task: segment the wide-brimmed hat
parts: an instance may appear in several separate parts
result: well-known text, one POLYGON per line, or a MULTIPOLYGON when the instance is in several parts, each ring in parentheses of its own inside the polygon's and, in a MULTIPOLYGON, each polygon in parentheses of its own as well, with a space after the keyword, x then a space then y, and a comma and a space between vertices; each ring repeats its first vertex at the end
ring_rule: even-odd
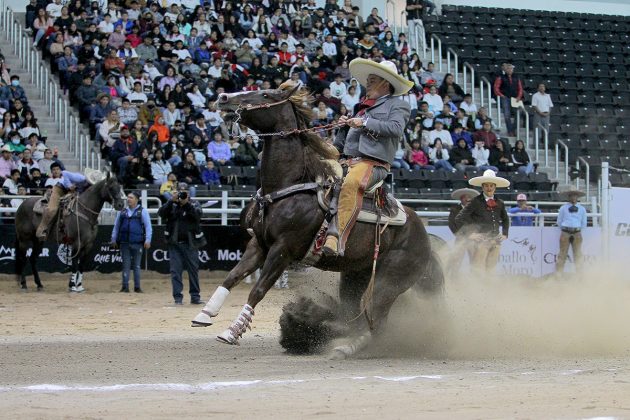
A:
POLYGON ((585 193, 581 191, 576 189, 574 186, 570 185, 565 185, 567 186, 563 186, 559 187, 559 192, 561 196, 562 197, 567 198, 573 195, 580 197, 585 196, 585 193))
POLYGON ((84 169, 84 174, 89 184, 94 184, 104 179, 105 179, 105 174, 98 170, 89 168, 84 169))
POLYGON ((356 58, 350 62, 349 69, 352 77, 356 78, 361 85, 366 86, 367 82, 368 76, 372 74, 380 77, 384 79, 394 87, 394 96, 404 95, 414 86, 413 82, 407 80, 398 74, 396 66, 392 61, 382 61, 379 63, 371 60, 360 58, 356 58))
POLYGON ((471 197, 475 197, 479 195, 480 193, 476 190, 468 188, 462 188, 452 192, 451 197, 458 200, 461 199, 462 196, 466 195, 470 195, 471 197))
POLYGON ((504 178, 496 176, 496 174, 493 170, 489 169, 484 171, 483 175, 473 178, 469 180, 469 184, 473 186, 481 187, 485 183, 490 183, 494 184, 499 188, 505 188, 510 186, 510 181, 504 178))

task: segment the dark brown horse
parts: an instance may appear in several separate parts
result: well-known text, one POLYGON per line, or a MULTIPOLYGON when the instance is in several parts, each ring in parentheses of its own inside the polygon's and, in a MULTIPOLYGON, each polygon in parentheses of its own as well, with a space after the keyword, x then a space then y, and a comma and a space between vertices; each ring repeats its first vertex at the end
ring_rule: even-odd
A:
MULTIPOLYGON (((57 221, 49 229, 49 239, 60 244, 65 244, 71 253, 72 274, 70 278, 69 287, 70 292, 84 292, 82 281, 85 259, 95 240, 98 226, 98 216, 105 202, 110 203, 117 211, 124 208, 125 202, 123 190, 115 177, 108 174, 106 178, 94 184, 81 193, 72 208, 71 214, 64 216, 65 238, 58 234, 57 221)), ((42 216, 34 212, 34 206, 41 197, 33 197, 24 201, 17 210, 15 218, 16 238, 16 276, 22 290, 27 290, 26 279, 24 273, 29 246, 32 250, 29 259, 32 273, 38 290, 43 288, 36 265, 37 259, 41 252, 43 244, 36 238, 36 231, 42 216)))
MULTIPOLYGON (((438 293, 442 290, 443 278, 439 261, 432 252, 428 234, 414 211, 406 207, 407 222, 404 226, 388 227, 381 236, 380 251, 372 291, 363 298, 371 301, 362 314, 361 301, 371 279, 375 242, 375 224, 356 223, 348 242, 344 257, 323 257, 314 265, 318 269, 341 272, 340 290, 341 314, 352 332, 352 340, 346 345, 337 347, 334 352, 337 357, 347 357, 364 348, 370 340, 372 332, 379 330, 397 297, 419 281, 420 288, 429 293, 438 293)), ((257 204, 252 206, 248 224, 253 235, 241 260, 209 300, 204 309, 193 321, 193 326, 207 326, 212 324, 212 317, 217 315, 229 292, 241 279, 261 267, 261 275, 251 291, 247 303, 233 324, 218 337, 219 341, 235 345, 250 325, 255 308, 281 274, 292 262, 302 260, 307 253, 325 217, 314 190, 301 190, 265 205, 257 204)), ((278 89, 235 94, 221 94, 218 101, 220 108, 236 114, 242 123, 265 136, 260 175, 263 196, 300 184, 334 176, 334 171, 324 159, 337 159, 337 152, 317 136, 309 132, 294 133, 306 128, 312 119, 306 91, 288 87, 278 89)))

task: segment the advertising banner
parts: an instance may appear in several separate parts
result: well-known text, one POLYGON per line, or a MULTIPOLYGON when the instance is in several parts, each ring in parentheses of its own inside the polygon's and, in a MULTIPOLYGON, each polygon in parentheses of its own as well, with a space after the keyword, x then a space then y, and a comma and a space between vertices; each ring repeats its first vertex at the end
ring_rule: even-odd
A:
POLYGON ((630 188, 619 188, 615 187, 611 189, 611 194, 609 218, 609 240, 610 245, 609 247, 611 260, 616 260, 621 261, 628 257, 628 251, 630 248, 630 188))

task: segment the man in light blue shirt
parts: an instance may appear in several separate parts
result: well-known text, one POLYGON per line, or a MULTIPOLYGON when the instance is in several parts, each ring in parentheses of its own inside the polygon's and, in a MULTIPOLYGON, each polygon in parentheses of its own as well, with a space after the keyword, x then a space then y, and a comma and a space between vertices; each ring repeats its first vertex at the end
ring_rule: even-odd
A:
MULTIPOLYGON (((522 193, 517 195, 517 206, 509 209, 508 212, 510 214, 526 213, 539 214, 541 213, 540 209, 536 208, 527 204, 527 195, 522 193)), ((526 216, 511 216, 511 226, 533 226, 535 217, 531 216, 526 216)))
POLYGON ((152 228, 150 218, 147 210, 139 205, 140 194, 137 192, 132 192, 127 195, 128 207, 120 211, 117 215, 111 237, 111 242, 114 247, 120 247, 123 262, 122 279, 122 286, 120 292, 129 293, 129 275, 131 268, 133 268, 134 278, 134 292, 138 293, 142 293, 140 281, 140 266, 143 248, 148 250, 150 248, 152 236, 152 228))
POLYGON ((571 190, 566 193, 568 199, 568 203, 563 205, 559 210, 557 220, 557 226, 561 229, 560 240, 560 248, 557 259, 556 266, 556 273, 563 273, 568 251, 570 245, 572 247, 573 255, 573 259, 576 266, 576 272, 580 272, 582 261, 582 255, 581 251, 582 241, 582 237, 581 230, 587 226, 587 213, 585 208, 577 202, 579 197, 585 194, 576 190, 571 190))
POLYGON ((214 162, 216 166, 224 166, 233 164, 231 160, 232 156, 231 152, 230 145, 223 141, 222 134, 218 131, 214 133, 214 141, 210 142, 207 147, 208 151, 208 155, 214 162))

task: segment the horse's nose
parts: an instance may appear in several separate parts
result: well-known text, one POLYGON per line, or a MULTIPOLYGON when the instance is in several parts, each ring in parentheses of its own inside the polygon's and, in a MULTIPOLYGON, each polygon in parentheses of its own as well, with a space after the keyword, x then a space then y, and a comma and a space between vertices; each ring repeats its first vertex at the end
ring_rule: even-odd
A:
POLYGON ((223 93, 219 95, 218 98, 219 103, 227 103, 229 99, 228 95, 224 93, 223 93))

